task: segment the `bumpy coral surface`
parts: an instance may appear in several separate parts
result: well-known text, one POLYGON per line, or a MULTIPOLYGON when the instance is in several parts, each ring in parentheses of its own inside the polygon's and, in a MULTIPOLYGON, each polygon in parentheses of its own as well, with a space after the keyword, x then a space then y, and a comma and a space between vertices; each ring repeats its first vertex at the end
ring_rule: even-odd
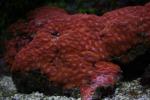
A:
POLYGON ((16 37, 7 42, 7 50, 5 58, 11 67, 12 71, 22 71, 22 72, 31 70, 38 69, 52 81, 56 84, 64 87, 65 88, 70 88, 79 87, 81 90, 82 100, 90 100, 93 98, 97 98, 92 96, 98 87, 103 87, 112 86, 118 81, 119 77, 121 71, 119 66, 111 62, 112 57, 116 56, 120 56, 136 45, 143 43, 147 43, 150 39, 150 4, 143 6, 138 6, 122 8, 117 10, 112 11, 107 13, 102 16, 91 15, 85 14, 77 14, 71 15, 67 14, 64 10, 57 8, 43 7, 35 10, 29 13, 29 17, 25 20, 20 20, 9 28, 9 31, 16 37))

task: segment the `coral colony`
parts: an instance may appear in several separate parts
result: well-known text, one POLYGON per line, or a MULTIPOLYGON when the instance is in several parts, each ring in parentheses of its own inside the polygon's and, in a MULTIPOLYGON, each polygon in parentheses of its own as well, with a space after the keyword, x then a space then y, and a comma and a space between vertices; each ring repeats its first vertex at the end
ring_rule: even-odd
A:
POLYGON ((150 42, 150 2, 144 6, 137 6, 127 7, 112 11, 108 12, 101 16, 97 16, 92 14, 75 14, 71 15, 61 9, 52 7, 43 7, 36 9, 28 14, 28 18, 19 20, 10 26, 9 31, 14 37, 6 42, 6 50, 5 58, 11 69, 14 72, 18 71, 25 72, 36 69, 40 70, 42 74, 48 76, 46 77, 56 85, 60 85, 64 88, 68 89, 76 87, 80 88, 82 100, 92 100, 94 94, 97 88, 102 87, 114 86, 119 79, 121 71, 120 67, 116 64, 111 61, 112 57, 116 57, 123 54, 133 47, 139 44, 145 44, 150 42))

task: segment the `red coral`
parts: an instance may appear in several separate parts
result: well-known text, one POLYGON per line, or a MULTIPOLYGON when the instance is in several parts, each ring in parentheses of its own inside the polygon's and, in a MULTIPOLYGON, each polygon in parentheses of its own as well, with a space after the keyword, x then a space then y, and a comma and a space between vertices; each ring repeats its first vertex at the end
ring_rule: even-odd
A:
POLYGON ((112 56, 118 56, 122 54, 134 46, 140 43, 143 43, 147 40, 149 40, 150 26, 150 8, 148 3, 146 6, 142 6, 128 7, 112 11, 107 13, 100 17, 95 15, 79 14, 69 15, 61 9, 55 8, 44 7, 33 11, 27 19, 27 21, 22 21, 12 25, 9 31, 24 33, 28 34, 35 33, 32 41, 23 43, 26 46, 21 46, 17 53, 14 44, 19 41, 24 41, 16 39, 8 41, 10 42, 7 48, 7 59, 14 58, 11 62, 12 66, 11 67, 12 71, 28 71, 34 69, 40 69, 42 73, 46 74, 51 81, 55 82, 55 84, 61 84, 65 88, 80 87, 83 100, 91 100, 93 92, 99 87, 103 87, 115 84, 119 78, 119 74, 121 71, 118 65, 111 63, 112 56), (13 45, 10 44, 13 43, 13 45))

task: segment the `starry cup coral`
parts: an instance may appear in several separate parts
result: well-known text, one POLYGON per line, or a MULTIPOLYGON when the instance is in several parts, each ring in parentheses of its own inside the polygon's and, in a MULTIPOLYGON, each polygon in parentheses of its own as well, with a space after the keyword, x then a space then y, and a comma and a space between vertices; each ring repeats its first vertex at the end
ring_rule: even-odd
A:
POLYGON ((93 96, 97 88, 101 87, 114 86, 118 80, 120 76, 121 70, 119 66, 111 61, 113 56, 119 56, 123 54, 133 47, 139 44, 144 44, 150 42, 150 4, 146 4, 145 6, 136 6, 123 8, 106 13, 102 16, 98 16, 90 14, 77 14, 71 15, 67 14, 64 10, 57 8, 45 7, 39 8, 31 12, 26 20, 20 20, 14 24, 10 26, 9 31, 16 37, 6 42, 7 46, 7 51, 5 55, 6 60, 9 64, 13 72, 19 71, 24 72, 36 69, 40 70, 43 74, 47 76, 49 80, 54 82, 54 84, 60 85, 68 89, 76 87, 80 87, 81 95, 83 100, 91 100, 94 98, 98 98, 93 96), (22 36, 18 36, 19 33, 22 36))

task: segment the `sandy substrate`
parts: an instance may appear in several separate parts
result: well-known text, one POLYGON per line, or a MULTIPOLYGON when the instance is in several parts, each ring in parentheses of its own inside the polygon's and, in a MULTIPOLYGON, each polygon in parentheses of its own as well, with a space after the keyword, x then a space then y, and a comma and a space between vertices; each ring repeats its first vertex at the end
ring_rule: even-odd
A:
MULTIPOLYGON (((81 100, 81 98, 76 99, 71 97, 67 98, 69 97, 61 96, 46 96, 42 93, 36 92, 34 92, 30 94, 21 94, 17 92, 15 85, 14 85, 11 77, 9 76, 3 76, 1 77, 0 78, 0 100, 81 100)), ((146 88, 145 88, 139 84, 139 78, 130 82, 121 82, 116 89, 114 95, 112 96, 103 98, 102 100, 150 100, 150 89, 146 88)))

